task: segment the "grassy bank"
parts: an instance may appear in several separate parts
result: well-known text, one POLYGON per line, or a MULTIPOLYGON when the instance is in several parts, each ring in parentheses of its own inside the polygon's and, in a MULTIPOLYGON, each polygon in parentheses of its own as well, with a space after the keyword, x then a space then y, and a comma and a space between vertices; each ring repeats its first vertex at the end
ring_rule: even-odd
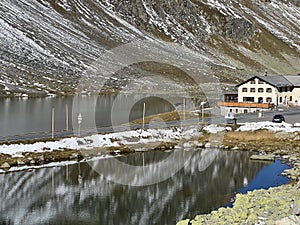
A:
POLYGON ((204 136, 199 137, 199 141, 204 144, 211 143, 211 145, 224 149, 229 149, 242 150, 264 152, 271 153, 275 153, 280 155, 289 154, 294 156, 300 158, 300 132, 291 133, 283 132, 273 132, 262 129, 264 130, 248 131, 226 131, 215 134, 204 133, 204 136))

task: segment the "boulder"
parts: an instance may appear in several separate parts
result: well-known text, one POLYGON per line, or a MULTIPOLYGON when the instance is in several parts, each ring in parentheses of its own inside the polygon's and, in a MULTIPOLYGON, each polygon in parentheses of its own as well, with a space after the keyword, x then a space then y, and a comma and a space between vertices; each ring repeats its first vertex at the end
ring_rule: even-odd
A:
POLYGON ((187 142, 186 141, 183 145, 184 148, 190 148, 192 146, 191 143, 187 142))
POLYGON ((11 167, 9 163, 5 162, 0 166, 0 168, 5 169, 9 169, 11 167))
POLYGON ((44 155, 40 155, 39 157, 38 155, 38 161, 42 163, 43 162, 45 161, 44 155))
POLYGON ((292 215, 296 215, 299 216, 300 214, 300 201, 297 202, 296 202, 292 205, 292 209, 291 213, 292 215))
POLYGON ((210 148, 211 147, 211 143, 209 142, 205 144, 205 148, 210 148))
POLYGON ((205 147, 203 146, 205 145, 201 142, 198 142, 196 145, 196 147, 201 148, 205 147))
POLYGON ((187 219, 182 221, 181 221, 176 224, 177 225, 188 225, 190 221, 191 220, 187 219))
POLYGON ((25 163, 22 159, 18 159, 17 162, 18 165, 25 165, 25 163))
POLYGON ((290 178, 294 180, 296 180, 300 178, 300 170, 299 168, 295 168, 295 167, 291 169, 287 169, 282 172, 283 175, 285 175, 290 178))
POLYGON ((294 215, 292 216, 286 217, 280 220, 277 220, 275 223, 275 225, 298 225, 300 224, 300 220, 299 217, 298 217, 294 215))
POLYGON ((76 153, 72 153, 74 154, 70 155, 69 159, 71 160, 78 159, 78 154, 76 153))
POLYGON ((259 155, 253 155, 249 158, 252 160, 257 160, 270 161, 274 161, 275 159, 275 155, 273 154, 263 154, 259 155))

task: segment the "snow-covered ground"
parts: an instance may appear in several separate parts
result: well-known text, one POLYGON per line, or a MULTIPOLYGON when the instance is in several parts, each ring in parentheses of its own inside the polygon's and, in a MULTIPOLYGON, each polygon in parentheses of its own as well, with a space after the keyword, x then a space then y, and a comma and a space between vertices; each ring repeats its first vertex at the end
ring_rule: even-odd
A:
POLYGON ((209 133, 213 134, 224 131, 230 131, 232 130, 231 127, 222 127, 215 124, 210 124, 212 125, 209 125, 203 128, 203 130, 209 133))
POLYGON ((242 126, 237 130, 240 131, 253 131, 257 130, 264 129, 275 132, 283 131, 286 132, 300 132, 299 122, 293 125, 288 123, 283 122, 281 123, 275 123, 267 121, 262 121, 264 122, 249 122, 242 124, 242 126))
MULTIPOLYGON (((179 128, 160 129, 136 130, 104 134, 99 134, 83 137, 78 137, 64 138, 58 141, 39 142, 32 144, 22 144, 0 145, 0 153, 11 155, 13 157, 24 157, 22 153, 27 152, 44 152, 56 150, 70 149, 84 151, 99 147, 114 147, 126 145, 143 144, 154 142, 163 142, 174 141, 182 139, 190 140, 191 138, 203 135, 195 125, 184 130, 179 128)), ((264 129, 274 132, 300 132, 300 124, 298 123, 293 125, 288 123, 275 123, 266 121, 264 122, 249 122, 241 124, 237 131, 252 131, 264 129)), ((45 165, 17 167, 18 168, 11 168, 10 171, 14 171, 33 168, 59 166, 76 163, 76 161, 71 161, 67 162, 56 162, 45 165)), ((204 126, 203 130, 212 134, 225 131, 231 131, 231 128, 215 124, 204 126)), ((107 155, 100 156, 100 158, 111 157, 107 155)), ((0 173, 5 171, 0 169, 0 173)))
MULTIPOLYGON (((38 142, 31 144, 22 144, 0 145, 0 153, 11 155, 13 157, 23 157, 22 153, 27 152, 41 152, 67 149, 80 150, 84 151, 98 147, 115 147, 124 145, 139 144, 144 144, 152 142, 156 142, 165 141, 163 142, 173 141, 181 139, 189 139, 201 135, 201 134, 196 127, 190 127, 189 129, 183 130, 178 128, 168 129, 160 129, 136 130, 113 133, 105 134, 99 134, 83 137, 78 137, 64 138, 58 141, 38 142)), ((300 128, 299 123, 293 125, 288 123, 275 123, 266 121, 264 122, 249 122, 241 124, 237 131, 253 131, 263 129, 275 132, 283 131, 286 132, 300 132, 300 128)), ((220 125, 212 124, 203 128, 204 131, 213 134, 224 131, 231 131, 231 127, 218 126, 220 125)))
POLYGON ((39 152, 68 149, 81 150, 87 150, 92 149, 98 147, 106 147, 126 145, 133 144, 145 144, 151 142, 168 141, 172 141, 183 138, 189 139, 192 137, 200 134, 195 127, 193 127, 184 131, 180 129, 157 129, 141 130, 127 131, 115 133, 103 134, 98 134, 85 137, 78 137, 64 138, 58 141, 39 142, 32 144, 22 144, 0 145, 0 153, 8 154, 14 157, 23 157, 22 153, 27 152, 39 152))

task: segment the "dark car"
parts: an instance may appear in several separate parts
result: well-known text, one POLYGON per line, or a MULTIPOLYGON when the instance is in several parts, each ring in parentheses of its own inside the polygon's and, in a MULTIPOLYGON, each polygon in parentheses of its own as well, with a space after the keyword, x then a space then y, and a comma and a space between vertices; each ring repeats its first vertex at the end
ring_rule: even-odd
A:
POLYGON ((280 123, 285 121, 285 120, 284 116, 280 114, 277 114, 273 116, 272 122, 275 122, 280 123))

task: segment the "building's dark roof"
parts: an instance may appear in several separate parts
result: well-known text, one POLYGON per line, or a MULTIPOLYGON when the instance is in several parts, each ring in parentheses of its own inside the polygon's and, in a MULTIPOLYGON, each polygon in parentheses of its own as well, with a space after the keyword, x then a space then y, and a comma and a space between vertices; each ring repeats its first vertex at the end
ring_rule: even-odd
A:
POLYGON ((293 84, 283 76, 281 75, 277 76, 256 76, 260 79, 276 87, 284 87, 293 86, 293 84))
POLYGON ((278 88, 280 87, 284 87, 299 86, 294 84, 298 83, 300 86, 300 76, 285 76, 281 75, 275 76, 271 76, 267 75, 269 76, 256 76, 252 77, 249 79, 238 85, 236 86, 238 87, 256 78, 257 78, 273 86, 278 88), (295 78, 296 77, 298 78, 295 78))
POLYGON ((293 86, 298 87, 300 87, 300 76, 298 75, 295 76, 294 74, 294 76, 290 75, 288 76, 284 76, 289 82, 293 84, 293 86))

